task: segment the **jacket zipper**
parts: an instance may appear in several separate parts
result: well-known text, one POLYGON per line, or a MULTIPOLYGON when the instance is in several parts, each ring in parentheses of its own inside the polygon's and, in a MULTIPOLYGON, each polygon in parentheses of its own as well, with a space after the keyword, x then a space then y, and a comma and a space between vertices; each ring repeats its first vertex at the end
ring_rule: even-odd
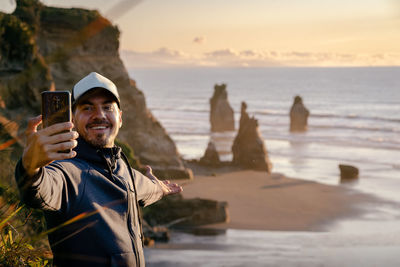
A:
POLYGON ((134 231, 132 228, 132 216, 135 216, 131 214, 135 212, 134 211, 132 205, 131 192, 130 194, 129 188, 129 184, 127 184, 125 180, 121 179, 123 182, 127 190, 128 200, 128 218, 127 225, 130 233, 133 240, 135 253, 136 263, 136 265, 140 267, 140 264, 138 246, 136 236, 134 231))
MULTIPOLYGON (((124 179, 118 179, 120 180, 124 183, 127 194, 128 213, 128 217, 127 226, 131 236, 131 239, 133 239, 133 243, 136 261, 136 266, 140 267, 139 251, 138 248, 136 240, 136 236, 132 228, 132 214, 131 214, 133 210, 132 211, 131 195, 129 191, 129 186, 124 179)), ((115 181, 115 177, 114 177, 112 169, 104 155, 104 154, 100 153, 105 161, 109 171, 112 181, 115 181)), ((128 164, 128 171, 130 167, 128 164)), ((131 174, 130 170, 129 173, 131 174)), ((136 195, 136 190, 135 193, 136 195)))

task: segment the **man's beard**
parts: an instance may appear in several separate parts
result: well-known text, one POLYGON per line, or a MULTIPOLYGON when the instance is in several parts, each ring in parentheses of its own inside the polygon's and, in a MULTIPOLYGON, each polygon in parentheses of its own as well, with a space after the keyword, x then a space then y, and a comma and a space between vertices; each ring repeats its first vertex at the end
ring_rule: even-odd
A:
POLYGON ((93 146, 97 148, 103 148, 108 146, 109 144, 108 139, 107 141, 107 136, 104 134, 99 134, 94 137, 95 138, 91 138, 87 140, 86 141, 86 142, 93 146))
MULTIPOLYGON (((85 139, 85 141, 91 145, 97 148, 113 147, 114 141, 110 135, 106 133, 100 133, 93 136, 88 133, 86 133, 81 136, 85 139)), ((106 125, 110 128, 110 132, 115 127, 107 121, 105 120, 96 120, 87 125, 87 128, 89 128, 96 125, 102 125, 100 124, 106 125)))

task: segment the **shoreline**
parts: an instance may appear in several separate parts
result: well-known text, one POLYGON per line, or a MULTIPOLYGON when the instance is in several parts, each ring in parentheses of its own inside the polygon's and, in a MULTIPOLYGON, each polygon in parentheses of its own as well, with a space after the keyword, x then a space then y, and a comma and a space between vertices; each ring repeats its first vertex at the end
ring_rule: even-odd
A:
POLYGON ((201 226, 202 228, 221 229, 236 229, 282 231, 326 231, 332 223, 341 219, 356 218, 367 212, 366 205, 384 203, 375 197, 343 186, 326 185, 311 181, 294 178, 289 178, 281 174, 276 173, 268 174, 264 172, 245 170, 227 166, 219 168, 204 167, 198 164, 191 163, 189 167, 194 171, 194 179, 189 181, 183 180, 175 181, 184 187, 182 194, 184 198, 202 198, 228 202, 229 222, 201 226))

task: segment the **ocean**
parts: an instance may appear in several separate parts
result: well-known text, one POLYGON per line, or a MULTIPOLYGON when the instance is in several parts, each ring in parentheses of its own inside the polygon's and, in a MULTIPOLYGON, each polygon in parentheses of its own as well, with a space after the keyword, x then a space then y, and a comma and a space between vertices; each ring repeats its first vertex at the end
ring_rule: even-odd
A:
POLYGON ((349 164, 358 167, 360 171, 360 180, 352 187, 384 198, 400 200, 400 105, 400 68, 245 68, 226 69, 214 68, 129 70, 130 75, 145 94, 148 107, 165 128, 175 142, 180 153, 186 159, 198 159, 203 155, 209 140, 215 141, 223 161, 232 159, 231 144, 237 132, 229 132, 213 134, 210 131, 209 112, 210 108, 209 100, 212 96, 215 84, 227 83, 228 99, 235 112, 236 130, 239 126, 241 101, 246 101, 250 115, 258 119, 260 132, 265 142, 274 171, 292 177, 311 180, 334 185, 340 183, 338 164, 349 164), (308 132, 295 134, 289 132, 289 111, 295 95, 300 95, 305 105, 310 111, 308 132))
MULTIPOLYGON (((232 156, 230 149, 236 132, 210 133, 209 113, 210 107, 209 101, 213 93, 215 84, 227 83, 228 100, 235 112, 236 131, 239 125, 241 101, 247 102, 249 116, 254 116, 259 121, 259 128, 273 166, 273 171, 290 177, 304 179, 332 185, 348 186, 357 190, 391 201, 400 202, 400 108, 400 68, 391 67, 331 68, 214 68, 134 69, 128 71, 130 75, 145 94, 147 106, 164 127, 176 144, 179 152, 184 159, 198 159, 203 155, 209 141, 215 141, 222 160, 230 160, 232 156), (303 98, 304 105, 311 111, 308 123, 308 131, 303 133, 289 133, 289 111, 296 94, 303 98), (349 164, 359 168, 360 174, 357 182, 349 184, 341 185, 338 164, 349 164)), ((359 246, 361 252, 366 253, 372 248, 368 245, 364 252, 365 244, 374 241, 367 236, 375 235, 374 223, 381 225, 390 224, 391 228, 382 228, 387 236, 400 235, 400 226, 392 227, 394 223, 400 221, 400 214, 395 209, 382 207, 382 215, 367 215, 369 224, 365 226, 365 220, 346 222, 331 231, 336 232, 352 233, 361 225, 367 230, 359 235, 364 236, 359 246), (378 220, 380 216, 384 216, 384 222, 378 220)), ((256 235, 261 238, 260 244, 269 240, 278 240, 276 246, 296 238, 301 244, 325 239, 317 234, 307 233, 285 233, 276 238, 276 233, 267 231, 256 235)), ((306 256, 304 265, 291 264, 263 265, 261 260, 249 265, 238 259, 233 264, 197 265, 192 266, 335 266, 321 264, 318 260, 309 265, 306 256)), ((235 251, 234 240, 242 235, 255 236, 252 231, 228 230, 224 237, 227 242, 221 251, 235 251)), ((197 257, 201 258, 201 249, 191 254, 186 250, 177 250, 173 252, 191 257, 195 263, 197 257)), ((330 253, 335 253, 336 245, 332 249, 331 244, 325 245, 322 241, 322 250, 328 253, 324 259, 329 260, 330 253)), ((326 233, 337 244, 349 243, 349 235, 336 239, 326 233)), ((386 248, 400 248, 400 241, 386 243, 386 248)), ((160 266, 181 266, 178 261, 173 265, 168 265, 168 260, 163 259, 160 266)), ((159 250, 147 250, 148 255, 159 255, 159 250)), ((314 251, 304 250, 301 255, 311 255, 314 251)), ((182 240, 182 234, 176 233, 176 240, 182 240)), ((393 260, 400 265, 400 256, 393 260)), ((364 264, 348 265, 341 266, 365 266, 364 264)), ((217 239, 210 243, 216 245, 217 239)), ((346 253, 338 249, 337 253, 346 253)), ((357 263, 349 259, 348 263, 357 263)), ((246 243, 249 249, 253 246, 246 243)), ((372 265, 373 261, 368 261, 372 265)))

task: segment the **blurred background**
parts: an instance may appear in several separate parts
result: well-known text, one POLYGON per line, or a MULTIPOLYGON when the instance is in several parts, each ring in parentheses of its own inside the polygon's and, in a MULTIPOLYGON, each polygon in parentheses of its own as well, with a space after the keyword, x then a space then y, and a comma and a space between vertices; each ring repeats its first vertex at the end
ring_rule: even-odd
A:
MULTIPOLYGON (((238 230, 230 229, 217 236, 196 236, 180 233, 173 233, 171 243, 176 245, 166 249, 148 248, 146 252, 149 266, 226 266, 399 266, 397 252, 400 247, 400 214, 395 207, 400 200, 400 104, 400 6, 397 0, 333 1, 295 0, 212 0, 195 1, 191 0, 86 0, 41 0, 42 4, 53 7, 97 10, 119 30, 114 32, 119 39, 113 47, 130 77, 144 94, 147 107, 164 128, 175 144, 182 160, 197 160, 203 155, 209 141, 215 142, 222 161, 232 161, 231 145, 239 127, 241 101, 247 102, 249 114, 258 120, 259 129, 275 173, 364 192, 382 200, 383 204, 357 219, 341 220, 324 233, 238 230), (235 130, 217 133, 210 132, 210 101, 215 84, 227 84, 228 99, 234 111, 235 130), (289 131, 289 112, 296 95, 300 95, 310 113, 307 132, 295 133, 289 131), (360 174, 356 183, 342 184, 338 164, 349 164, 359 168, 360 174), (196 248, 186 249, 183 244, 201 244, 196 248)), ((26 113, 16 113, 14 107, 29 107, 29 115, 39 110, 34 101, 11 101, 7 96, 21 96, 21 92, 8 91, 1 86, 1 112, 2 134, 1 155, 3 159, 2 194, 13 201, 1 204, 4 219, 17 209, 18 194, 6 190, 13 181, 13 170, 9 168, 21 154, 21 148, 17 141, 17 132, 23 128, 26 113)), ((56 89, 61 85, 70 89, 77 77, 70 73, 87 71, 78 65, 58 66, 53 58, 72 60, 61 53, 50 53, 54 47, 37 42, 54 78, 56 89), (68 72, 68 78, 58 78, 68 72)), ((2 83, 21 69, 11 60, 1 65, 2 83)), ((32 227, 44 227, 40 214, 32 214, 26 209, 19 219, 31 218, 32 227)), ((7 14, 14 12, 16 1, 0 0, 0 12, 7 14)), ((120 70, 112 70, 113 61, 104 64, 101 69, 118 77, 120 70)), ((4 51, 26 51, 15 43, 3 51, 1 61, 7 59, 4 51)), ((87 47, 83 46, 76 53, 85 55, 87 47)), ((71 24, 73 28, 80 23, 79 16, 71 24)), ((76 43, 67 43, 75 54, 76 43)), ((32 75, 26 78, 30 81, 39 76, 32 75)), ((113 50, 104 48, 101 53, 113 50)), ((46 78, 48 89, 51 80, 46 78)), ((53 33, 44 31, 43 36, 53 33)))

